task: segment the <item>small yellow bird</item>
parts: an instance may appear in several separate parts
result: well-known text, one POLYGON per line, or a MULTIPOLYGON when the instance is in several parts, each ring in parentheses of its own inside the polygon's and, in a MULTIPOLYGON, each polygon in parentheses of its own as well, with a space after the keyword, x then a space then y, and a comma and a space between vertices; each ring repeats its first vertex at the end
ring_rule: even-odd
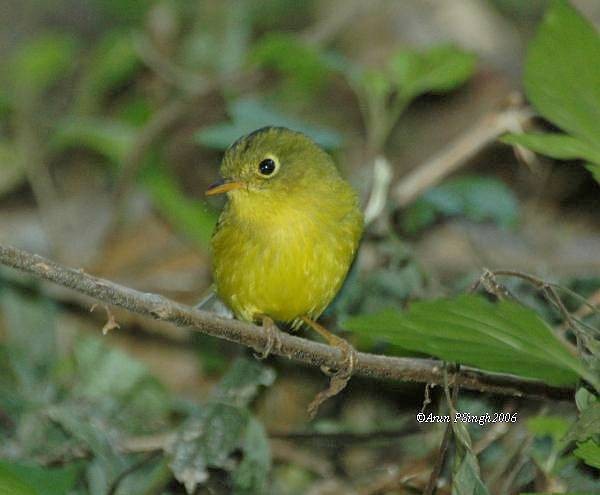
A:
MULTIPOLYGON (((237 140, 226 150, 221 166, 222 180, 207 189, 206 195, 227 193, 228 201, 221 215, 212 238, 213 274, 217 294, 239 319, 250 322, 260 322, 270 335, 276 329, 274 321, 287 323, 295 330, 305 323, 317 331, 331 344, 340 347, 346 361, 342 378, 338 377, 337 391, 342 389, 352 372, 356 352, 346 341, 330 333, 315 321, 327 307, 341 287, 356 253, 363 227, 363 218, 356 193, 340 175, 329 155, 304 134, 281 127, 264 127, 237 140)), ((314 413, 319 403, 333 394, 333 380, 329 392, 321 393, 313 408, 314 413)))

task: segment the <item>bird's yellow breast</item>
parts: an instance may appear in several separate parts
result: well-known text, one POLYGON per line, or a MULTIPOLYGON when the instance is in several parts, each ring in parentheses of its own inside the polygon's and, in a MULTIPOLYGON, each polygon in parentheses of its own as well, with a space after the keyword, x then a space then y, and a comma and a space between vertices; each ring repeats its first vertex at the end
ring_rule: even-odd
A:
POLYGON ((277 196, 251 191, 237 191, 230 196, 230 200, 222 214, 212 242, 215 284, 218 294, 240 319, 251 321, 262 315, 297 326, 302 316, 316 318, 321 314, 337 293, 346 275, 355 254, 362 230, 362 217, 354 191, 343 180, 330 185, 328 194, 321 193, 317 196, 310 190, 277 196))

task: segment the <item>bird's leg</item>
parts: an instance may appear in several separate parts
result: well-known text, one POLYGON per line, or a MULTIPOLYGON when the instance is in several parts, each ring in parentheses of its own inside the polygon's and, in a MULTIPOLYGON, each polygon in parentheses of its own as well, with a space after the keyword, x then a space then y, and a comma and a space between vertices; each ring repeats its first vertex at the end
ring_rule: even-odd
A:
POLYGON ((328 388, 318 393, 308 407, 309 413, 312 419, 316 414, 320 405, 329 398, 334 396, 344 389, 353 373, 357 358, 357 353, 353 346, 345 340, 330 332, 321 325, 307 317, 302 317, 302 321, 318 333, 331 345, 340 349, 342 355, 342 359, 339 364, 337 371, 331 375, 330 383, 328 388))
POLYGON ((259 314, 255 316, 255 320, 260 321, 263 329, 267 337, 267 342, 265 347, 261 353, 255 353, 255 357, 262 360, 268 357, 274 347, 277 349, 281 348, 280 330, 272 319, 266 315, 259 314))

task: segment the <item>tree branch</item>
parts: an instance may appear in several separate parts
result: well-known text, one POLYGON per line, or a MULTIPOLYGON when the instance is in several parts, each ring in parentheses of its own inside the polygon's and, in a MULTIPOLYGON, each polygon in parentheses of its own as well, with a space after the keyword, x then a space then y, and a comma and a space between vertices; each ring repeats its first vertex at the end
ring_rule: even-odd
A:
MULTIPOLYGON (((260 327, 239 321, 220 318, 213 314, 186 306, 157 294, 145 293, 87 274, 81 269, 68 268, 38 255, 34 255, 13 247, 0 245, 0 264, 29 273, 40 279, 46 280, 71 289, 102 302, 182 327, 190 327, 194 330, 252 348, 259 352, 265 349, 268 343, 268 336, 260 327)), ((551 386, 538 381, 502 374, 486 373, 475 369, 462 367, 460 371, 449 376, 450 383, 458 385, 462 388, 507 395, 562 400, 573 399, 573 389, 551 386)), ((359 352, 355 372, 360 375, 382 380, 407 381, 437 384, 444 384, 444 375, 442 363, 436 360, 427 359, 392 357, 359 352)), ((282 332, 280 346, 272 352, 313 366, 335 368, 342 356, 339 349, 282 332)))

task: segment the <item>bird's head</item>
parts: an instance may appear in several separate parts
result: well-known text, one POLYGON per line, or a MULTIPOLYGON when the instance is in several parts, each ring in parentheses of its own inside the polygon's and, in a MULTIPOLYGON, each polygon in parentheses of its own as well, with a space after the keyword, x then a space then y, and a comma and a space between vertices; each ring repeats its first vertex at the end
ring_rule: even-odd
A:
POLYGON ((281 127, 263 127, 237 140, 225 152, 221 166, 222 179, 209 187, 205 194, 212 195, 227 193, 232 200, 239 194, 263 195, 270 194, 293 194, 297 191, 309 189, 316 192, 321 184, 325 184, 332 179, 339 177, 336 169, 330 156, 304 134, 281 127))

